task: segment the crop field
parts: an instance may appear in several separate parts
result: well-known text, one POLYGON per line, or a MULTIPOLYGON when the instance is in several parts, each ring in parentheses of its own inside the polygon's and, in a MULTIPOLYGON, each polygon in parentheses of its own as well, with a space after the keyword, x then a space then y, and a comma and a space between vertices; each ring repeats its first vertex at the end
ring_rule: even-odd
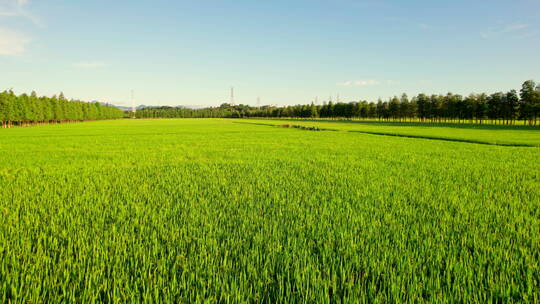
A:
POLYGON ((288 124, 340 131, 358 132, 368 134, 397 136, 430 139, 497 145, 510 146, 525 146, 540 147, 540 135, 539 128, 525 125, 512 126, 487 124, 483 125, 479 124, 466 124, 450 123, 446 124, 416 123, 411 123, 407 122, 399 123, 393 122, 389 123, 372 121, 353 121, 345 120, 341 121, 331 120, 287 119, 253 119, 249 121, 254 124, 273 125, 280 126, 288 124))
POLYGON ((0 303, 84 303, 93 302, 246 303, 490 303, 540 303, 540 132, 537 128, 404 126, 360 123, 213 119, 186 119, 152 120, 128 119, 0 130, 0 303), (313 131, 279 127, 285 123, 378 133, 398 132, 402 135, 475 141, 489 144, 379 135, 356 132, 313 131))

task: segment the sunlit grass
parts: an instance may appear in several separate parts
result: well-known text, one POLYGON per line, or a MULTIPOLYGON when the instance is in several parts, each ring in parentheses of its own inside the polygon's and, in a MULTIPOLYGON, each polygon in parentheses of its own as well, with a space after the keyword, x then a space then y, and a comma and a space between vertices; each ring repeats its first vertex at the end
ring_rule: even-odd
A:
POLYGON ((62 302, 265 302, 269 303, 358 302, 372 303, 429 302, 539 302, 540 202, 540 152, 538 148, 494 146, 382 136, 345 132, 318 132, 236 123, 231 120, 185 120, 124 120, 1 130, 0 140, 0 302, 33 303, 62 302))
POLYGON ((251 122, 275 125, 291 124, 295 124, 303 126, 323 128, 342 131, 349 131, 370 133, 384 135, 395 135, 447 140, 465 141, 489 144, 510 145, 518 145, 540 147, 540 128, 529 126, 496 125, 464 124, 451 123, 445 124, 419 123, 401 122, 403 123, 393 122, 388 123, 369 121, 349 121, 323 120, 283 119, 244 119, 246 120, 236 120, 241 123, 251 122))

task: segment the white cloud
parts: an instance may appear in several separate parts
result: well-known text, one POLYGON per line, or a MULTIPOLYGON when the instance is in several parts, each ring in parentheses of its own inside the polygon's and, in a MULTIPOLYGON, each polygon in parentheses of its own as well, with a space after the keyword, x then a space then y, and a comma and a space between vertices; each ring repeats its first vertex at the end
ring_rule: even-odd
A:
POLYGON ((26 47, 30 40, 26 35, 10 29, 6 28, 0 28, 0 55, 20 55, 25 52, 26 47))
POLYGON ((343 86, 360 86, 358 87, 371 86, 378 85, 381 83, 375 80, 350 80, 352 81, 347 81, 339 83, 336 85, 343 86))
POLYGON ((518 23, 516 24, 511 24, 506 26, 506 27, 501 31, 505 33, 510 32, 516 31, 530 27, 526 24, 518 23))
POLYGON ((29 20, 36 25, 43 28, 41 21, 35 16, 29 12, 26 8, 29 2, 28 0, 0 0, 0 17, 21 17, 25 18, 29 20))
POLYGON ((504 35, 508 35, 514 33, 521 33, 528 28, 529 28, 529 24, 519 23, 513 23, 502 27, 495 27, 491 28, 486 31, 481 33, 481 37, 485 39, 487 39, 497 37, 504 35))
POLYGON ((106 63, 97 61, 92 61, 90 62, 78 62, 73 64, 72 66, 76 68, 87 69, 94 69, 103 68, 108 66, 106 63))
POLYGON ((525 33, 518 35, 513 38, 517 39, 526 39, 534 37, 538 35, 538 32, 528 32, 526 33, 525 33))
POLYGON ((418 24, 418 26, 423 30, 432 30, 436 29, 436 27, 432 25, 423 23, 418 24))

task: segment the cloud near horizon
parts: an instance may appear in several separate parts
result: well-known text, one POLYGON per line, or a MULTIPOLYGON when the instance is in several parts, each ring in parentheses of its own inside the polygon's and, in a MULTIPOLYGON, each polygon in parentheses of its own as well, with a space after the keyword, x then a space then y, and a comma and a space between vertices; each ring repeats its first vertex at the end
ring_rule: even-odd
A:
POLYGON ((349 87, 354 86, 361 87, 379 85, 380 83, 380 82, 376 80, 350 80, 352 81, 347 81, 336 84, 339 86, 345 86, 349 87))

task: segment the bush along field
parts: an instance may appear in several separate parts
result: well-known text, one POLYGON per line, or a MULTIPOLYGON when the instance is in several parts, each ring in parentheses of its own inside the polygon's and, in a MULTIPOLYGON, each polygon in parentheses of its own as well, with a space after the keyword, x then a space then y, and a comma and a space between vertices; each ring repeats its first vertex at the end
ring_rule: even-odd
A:
MULTIPOLYGON (((105 302, 165 302, 182 303, 205 302, 323 303, 540 303, 540 151, 538 147, 515 147, 346 132, 311 131, 300 128, 273 127, 215 119, 186 119, 182 120, 116 120, 1 130, 0 140, 0 303, 105 302)), ((497 131, 469 129, 471 136, 497 138, 497 131)), ((506 130, 499 140, 520 139, 521 131, 506 130)), ((526 134, 527 142, 538 133, 526 134)))

